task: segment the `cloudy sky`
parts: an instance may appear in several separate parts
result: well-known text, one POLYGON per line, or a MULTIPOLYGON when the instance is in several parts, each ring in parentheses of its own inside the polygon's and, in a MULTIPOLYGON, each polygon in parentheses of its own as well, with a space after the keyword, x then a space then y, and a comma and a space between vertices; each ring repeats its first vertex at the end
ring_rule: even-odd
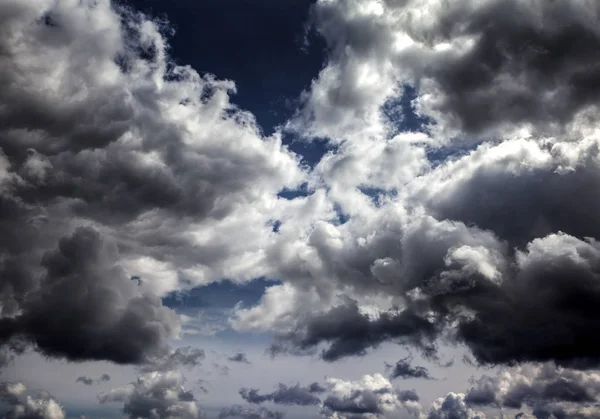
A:
POLYGON ((600 1, 589 0, 0 0, 0 416, 9 419, 121 418, 176 419, 383 419, 600 418, 600 1))

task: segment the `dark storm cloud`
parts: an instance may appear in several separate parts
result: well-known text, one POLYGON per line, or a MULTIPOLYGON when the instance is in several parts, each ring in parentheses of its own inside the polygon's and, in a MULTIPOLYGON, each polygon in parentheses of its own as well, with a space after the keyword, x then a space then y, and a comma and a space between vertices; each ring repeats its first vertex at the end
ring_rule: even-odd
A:
POLYGON ((40 281, 39 288, 29 293, 21 306, 22 313, 14 317, 0 319, 0 342, 6 343, 13 338, 23 338, 35 345, 38 350, 47 355, 81 361, 86 360, 108 360, 118 363, 142 363, 149 356, 166 351, 165 341, 178 329, 178 320, 175 314, 163 306, 158 297, 140 293, 133 282, 127 277, 118 263, 118 248, 110 241, 104 240, 99 233, 90 228, 80 227, 71 236, 60 239, 57 250, 47 252, 42 259, 42 265, 45 271, 40 281))
POLYGON ((600 31, 597 24, 600 8, 596 2, 573 2, 565 0, 533 3, 519 0, 487 2, 483 4, 458 1, 434 18, 433 28, 426 32, 415 33, 417 39, 427 42, 456 40, 459 36, 467 36, 475 42, 466 52, 448 56, 424 70, 424 76, 435 81, 441 94, 435 110, 449 117, 465 132, 476 134, 498 125, 532 122, 542 128, 544 124, 562 124, 570 122, 575 114, 586 106, 598 103, 597 97, 600 92, 600 61, 596 53, 600 50, 600 31))
POLYGON ((283 419, 285 415, 281 412, 277 411, 272 411, 263 407, 258 408, 248 407, 243 407, 239 405, 234 405, 227 408, 222 409, 219 415, 219 419, 223 419, 231 417, 246 419, 283 419))
POLYGON ((474 318, 462 320, 458 328, 458 338, 468 345, 479 362, 489 364, 525 362, 530 361, 554 361, 558 364, 583 367, 598 365, 599 359, 600 342, 592 331, 600 326, 596 320, 597 307, 600 302, 599 275, 600 246, 594 240, 586 242, 561 234, 535 240, 528 246, 527 253, 519 255, 520 269, 511 277, 506 279, 498 289, 472 296, 461 301, 476 312, 474 318))
POLYGON ((270 348, 273 354, 290 350, 308 351, 325 342, 329 343, 328 347, 322 351, 321 356, 325 361, 334 361, 346 356, 359 355, 364 355, 368 348, 377 346, 387 340, 391 340, 414 345, 422 349, 427 354, 433 353, 432 339, 436 336, 436 325, 420 315, 414 310, 408 309, 399 313, 384 313, 375 320, 371 320, 367 315, 360 312, 356 301, 349 301, 345 304, 335 307, 325 314, 310 318, 296 330, 292 333, 280 336, 278 341, 270 348))
POLYGON ((239 395, 246 401, 255 404, 259 404, 267 401, 271 401, 277 404, 288 405, 299 405, 303 406, 314 405, 318 405, 321 400, 314 395, 327 391, 316 382, 306 387, 297 384, 293 386, 289 386, 280 383, 274 392, 265 394, 260 394, 258 389, 253 389, 243 388, 239 390, 239 395))
MULTIPOLYGON (((434 275, 421 288, 421 294, 418 298, 422 315, 412 306, 398 312, 386 312, 374 318, 361 314, 355 303, 336 307, 322 315, 316 315, 300 322, 299 327, 290 334, 281 336, 274 346, 275 350, 306 351, 324 343, 328 344, 321 357, 326 360, 335 360, 345 356, 360 355, 384 341, 394 341, 415 346, 428 355, 435 356, 435 341, 445 329, 457 340, 466 344, 478 362, 484 364, 511 364, 530 361, 554 361, 564 366, 592 367, 600 364, 600 344, 594 331, 600 326, 597 321, 597 308, 600 303, 600 290, 598 286, 600 275, 600 245, 592 239, 586 241, 564 234, 555 234, 533 241, 523 250, 511 255, 511 264, 502 269, 502 281, 498 283, 490 280, 478 272, 448 263, 445 267, 431 270, 434 275)), ((468 257, 478 258, 482 255, 476 252, 468 257)))
POLYGON ((228 357, 228 360, 232 362, 236 362, 240 363, 251 364, 251 363, 247 358, 246 354, 239 352, 241 353, 236 353, 236 354, 230 357, 228 357))
MULTIPOLYGON (((439 195, 429 203, 432 212, 441 219, 457 220, 493 231, 501 238, 516 246, 523 247, 532 239, 560 231, 578 237, 600 237, 600 224, 595 214, 600 210, 600 199, 594 194, 587 193, 600 187, 600 166, 598 162, 598 149, 596 145, 584 147, 586 158, 572 170, 558 174, 559 163, 513 172, 503 165, 483 165, 475 170, 462 181, 453 186, 451 191, 439 195)), ((508 156, 504 162, 508 165, 518 161, 519 156, 508 156)))
POLYGON ((387 369, 391 369, 390 375, 390 379, 401 378, 406 379, 411 378, 415 378, 432 379, 427 368, 420 366, 413 366, 410 362, 412 358, 408 357, 398 361, 395 365, 385 364, 387 369))

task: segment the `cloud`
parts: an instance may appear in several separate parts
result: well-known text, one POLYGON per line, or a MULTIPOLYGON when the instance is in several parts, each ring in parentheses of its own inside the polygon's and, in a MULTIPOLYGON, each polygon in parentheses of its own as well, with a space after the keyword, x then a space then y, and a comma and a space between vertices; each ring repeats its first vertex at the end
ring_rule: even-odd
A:
POLYGON ((205 350, 188 346, 186 347, 181 347, 171 351, 163 356, 150 359, 145 364, 140 366, 139 370, 143 372, 163 371, 170 371, 180 367, 192 368, 200 364, 205 357, 205 350))
POLYGON ((239 352, 234 355, 227 358, 229 361, 234 362, 240 363, 251 364, 251 363, 247 358, 246 354, 239 352))
POLYGON ((272 401, 276 404, 289 405, 298 405, 302 406, 317 405, 321 402, 320 398, 314 395, 327 391, 317 383, 313 383, 309 386, 304 387, 297 384, 290 386, 280 383, 274 392, 266 394, 260 394, 258 389, 253 389, 243 388, 239 390, 240 396, 249 403, 258 404, 268 401, 272 401))
POLYGON ((45 272, 40 281, 39 288, 29 294, 21 306, 21 313, 14 317, 1 318, 0 342, 6 342, 13 338, 23 338, 34 344, 38 350, 49 356, 64 357, 70 360, 108 360, 120 363, 140 363, 149 356, 166 350, 166 339, 176 334, 179 327, 178 317, 172 311, 162 306, 160 299, 151 294, 141 292, 118 264, 119 252, 117 247, 111 240, 106 240, 93 228, 79 226, 71 236, 60 239, 57 249, 46 252, 41 262, 45 272))
POLYGON ((599 362, 594 338, 598 245, 595 236, 595 202, 588 193, 598 178, 598 132, 591 128, 583 141, 575 142, 564 139, 513 139, 494 144, 487 143, 432 168, 406 185, 396 197, 359 211, 342 225, 319 221, 304 242, 294 244, 301 252, 287 254, 281 269, 289 277, 285 284, 269 288, 258 306, 250 309, 239 309, 235 320, 238 327, 277 330, 277 338, 271 352, 312 353, 322 348, 321 358, 332 361, 347 356, 363 355, 386 340, 416 347, 428 356, 436 356, 436 346, 443 338, 466 344, 478 363, 490 365, 554 361, 563 366, 595 367, 599 362), (276 299, 287 303, 277 306, 276 299))
POLYGON ((222 409, 219 415, 219 419, 222 419, 230 417, 239 417, 243 419, 281 419, 285 416, 282 412, 276 411, 271 411, 263 407, 258 408, 250 407, 243 407, 239 405, 234 405, 227 408, 222 409))
POLYGON ((368 315, 361 313, 356 301, 349 301, 344 305, 336 306, 326 313, 309 319, 297 329, 286 335, 279 336, 279 342, 274 344, 271 349, 272 354, 285 351, 290 347, 305 350, 313 348, 323 342, 330 342, 329 346, 321 352, 321 357, 327 361, 334 361, 343 357, 354 355, 364 355, 367 348, 379 345, 384 341, 394 339, 401 340, 423 348, 425 352, 433 350, 431 346, 431 337, 435 336, 435 325, 411 310, 407 310, 400 313, 384 313, 375 320, 371 320, 368 315))
POLYGON ((395 365, 387 364, 386 362, 386 369, 391 369, 390 379, 402 378, 404 379, 415 378, 432 379, 427 368, 420 366, 413 366, 410 364, 411 358, 407 357, 398 361, 395 365))
POLYGON ((519 126, 528 126, 539 132, 560 130, 573 121, 577 114, 596 104, 596 93, 599 87, 597 59, 590 52, 600 47, 600 33, 596 24, 600 10, 594 2, 573 3, 568 1, 540 2, 491 0, 483 2, 460 0, 449 5, 440 0, 429 1, 425 8, 420 1, 328 1, 316 1, 312 11, 312 24, 325 40, 329 48, 327 64, 303 96, 304 106, 294 126, 309 135, 329 137, 334 141, 351 138, 356 141, 369 136, 380 137, 391 129, 381 109, 390 99, 399 96, 400 85, 407 83, 418 86, 418 96, 415 100, 418 111, 437 121, 428 128, 445 136, 477 136, 511 130, 519 126))
POLYGON ((87 376, 81 376, 76 379, 76 382, 80 382, 84 384, 85 385, 89 386, 95 383, 99 383, 103 382, 110 381, 111 378, 109 374, 103 373, 99 378, 95 379, 91 378, 87 376))
POLYGON ((485 419, 486 417, 483 413, 474 411, 465 404, 465 395, 461 393, 454 393, 450 392, 445 397, 439 398, 432 404, 427 416, 428 419, 485 419))
POLYGON ((32 396, 25 385, 19 382, 9 383, 0 383, 0 401, 8 405, 8 411, 3 413, 3 417, 7 419, 65 419, 66 415, 61 405, 56 401, 46 392, 41 392, 36 396, 32 396))
POLYGON ((464 400, 471 405, 492 406, 516 409, 521 409, 524 405, 533 408, 533 414, 537 417, 544 411, 572 410, 585 408, 591 411, 597 411, 596 407, 600 393, 600 374, 596 371, 580 371, 559 367, 551 363, 540 365, 527 365, 499 371, 496 376, 485 375, 474 381, 464 400))
POLYGON ((81 376, 77 378, 76 382, 81 382, 85 385, 91 385, 94 383, 94 379, 91 378, 86 376, 81 376))
POLYGON ((73 360, 106 360, 122 363, 138 363, 163 351, 167 339, 179 333, 178 316, 162 306, 160 298, 164 293, 228 277, 238 282, 262 275, 263 255, 256 244, 268 244, 274 237, 265 208, 282 209, 276 194, 284 187, 294 188, 305 176, 294 155, 282 146, 279 133, 264 139, 252 116, 228 102, 236 85, 173 63, 166 52, 166 25, 107 0, 82 2, 39 0, 27 3, 11 0, 2 5, 0 122, 0 197, 2 212, 1 275, 2 343, 22 336, 46 355, 73 360), (70 330, 60 326, 74 322, 70 330))
POLYGON ((185 380, 179 371, 167 371, 165 372, 153 372, 140 375, 136 382, 124 387, 112 389, 98 396, 100 403, 124 403, 123 411, 129 418, 170 418, 193 419, 205 417, 200 409, 193 394, 189 391, 184 390, 183 384, 185 380))
POLYGON ((363 376, 359 381, 348 381, 332 378, 327 381, 330 393, 323 402, 321 413, 327 418, 368 418, 377 416, 388 417, 395 417, 401 412, 406 412, 412 417, 420 418, 421 406, 418 402, 420 398, 412 391, 397 391, 386 378, 379 374, 363 376))

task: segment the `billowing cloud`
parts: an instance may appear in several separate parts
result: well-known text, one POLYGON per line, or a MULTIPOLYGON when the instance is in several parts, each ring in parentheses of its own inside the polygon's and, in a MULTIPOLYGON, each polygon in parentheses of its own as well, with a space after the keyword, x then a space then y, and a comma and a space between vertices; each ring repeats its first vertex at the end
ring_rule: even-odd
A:
POLYGON ((475 411, 465 404, 465 395, 461 393, 448 393, 446 396, 438 399, 433 403, 427 415, 427 419, 485 419, 486 417, 483 413, 475 411))
POLYGON ((41 392, 37 395, 32 395, 24 384, 19 382, 9 383, 0 383, 0 401, 9 406, 8 410, 2 413, 4 418, 9 419, 65 419, 66 415, 61 405, 46 392, 41 392))
POLYGON ((419 1, 391 1, 321 0, 313 6, 312 23, 328 44, 330 51, 327 64, 304 96, 305 106, 296 125, 307 126, 310 135, 327 136, 337 141, 342 138, 385 134, 389 124, 381 110, 388 101, 399 94, 400 86, 405 83, 418 86, 417 108, 422 113, 435 119, 438 124, 429 128, 452 135, 476 135, 527 126, 543 131, 570 123, 578 113, 595 106, 599 86, 597 58, 591 52, 600 48, 600 33, 597 22, 600 11, 596 3, 563 1, 541 2, 491 0, 483 2, 464 0, 448 3, 441 0, 428 1, 425 6, 419 1))
POLYGON ((1 4, 0 79, 0 199, 2 208, 0 277, 1 343, 23 338, 46 355, 74 360, 106 360, 122 363, 138 363, 164 352, 166 340, 179 332, 178 317, 163 306, 159 297, 166 292, 227 277, 240 282, 260 275, 263 256, 259 243, 267 244, 274 237, 265 208, 278 206, 277 191, 293 186, 305 177, 294 156, 284 148, 278 135, 263 139, 252 116, 228 102, 235 85, 173 64, 167 54, 164 24, 109 1, 10 0, 1 4))
POLYGON ((552 412, 586 410, 591 413, 600 413, 597 408, 600 395, 600 374, 596 371, 579 371, 555 366, 553 363, 540 365, 529 365, 505 369, 498 372, 496 376, 485 375, 474 381, 464 400, 471 405, 490 406, 513 409, 530 408, 536 417, 543 417, 543 412, 553 413, 557 417, 565 417, 565 413, 561 414, 552 412))
POLYGON ((419 418, 421 413, 421 406, 418 402, 420 398, 412 391, 397 391, 386 378, 379 374, 363 376, 359 381, 348 381, 332 378, 327 381, 330 393, 323 402, 321 412, 325 417, 338 419, 349 418, 396 417, 402 412, 412 417, 419 418))
POLYGON ((124 387, 112 389, 98 396, 100 403, 124 403, 123 411, 129 418, 166 419, 195 419, 205 417, 201 409, 200 409, 192 392, 185 390, 183 386, 185 380, 179 371, 167 371, 165 372, 153 372, 140 375, 136 382, 124 387))

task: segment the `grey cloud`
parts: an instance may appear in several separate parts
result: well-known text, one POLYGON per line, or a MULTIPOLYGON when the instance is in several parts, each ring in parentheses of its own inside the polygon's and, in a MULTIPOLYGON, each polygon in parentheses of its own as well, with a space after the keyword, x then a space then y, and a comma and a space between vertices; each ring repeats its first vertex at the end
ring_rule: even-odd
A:
POLYGON ((76 379, 76 382, 80 382, 84 384, 89 386, 95 383, 99 383, 103 382, 110 381, 111 377, 107 373, 103 374, 98 378, 96 379, 86 376, 81 376, 76 379))
POLYGON ((330 396, 325 399, 323 403, 323 409, 346 414, 358 415, 369 414, 378 415, 382 413, 378 397, 373 392, 356 390, 353 393, 346 397, 330 396))
POLYGON ((600 374, 596 371, 579 371, 558 367, 551 363, 538 366, 525 366, 510 370, 503 370, 495 376, 489 376, 485 375, 474 381, 465 398, 466 403, 474 405, 487 405, 520 409, 523 404, 541 409, 543 405, 571 404, 586 405, 597 403, 600 396, 600 374))
POLYGON ((386 368, 391 369, 390 376, 391 379, 400 378, 407 379, 411 378, 415 378, 432 379, 427 368, 420 366, 414 366, 410 364, 411 358, 409 357, 397 361, 396 365, 386 364, 386 368))
POLYGON ((280 383, 274 392, 265 394, 260 394, 258 389, 253 389, 243 388, 239 390, 240 396, 249 403, 258 404, 268 401, 272 401, 276 404, 289 405, 299 405, 304 406, 313 405, 317 405, 321 402, 320 398, 314 395, 324 392, 325 388, 321 387, 318 383, 314 383, 306 387, 300 386, 299 383, 292 386, 288 386, 280 383))
POLYGON ((284 413, 277 411, 272 411, 263 407, 258 408, 248 407, 243 407, 239 405, 234 405, 227 408, 222 409, 219 415, 219 419, 223 419, 231 417, 238 417, 244 419, 281 419, 284 417, 284 413))
POLYGON ((251 364, 251 363, 247 358, 246 354, 239 352, 241 353, 236 353, 236 354, 230 357, 228 357, 228 360, 232 362, 236 362, 240 363, 251 364))
POLYGON ((0 383, 0 402, 3 402, 9 410, 2 412, 3 418, 8 419, 65 419, 66 415, 64 410, 60 404, 46 392, 41 392, 36 395, 32 394, 24 384, 18 382, 8 383, 0 383))
POLYGON ((361 380, 353 381, 347 381, 336 379, 328 379, 329 389, 329 394, 322 403, 321 412, 327 418, 342 418, 365 419, 375 416, 388 417, 398 417, 401 410, 406 410, 410 417, 420 417, 421 408, 418 395, 412 390, 397 391, 387 379, 378 373, 372 376, 364 376, 361 380))
POLYGON ((98 396, 100 403, 124 403, 123 411, 130 419, 139 418, 192 419, 197 419, 205 416, 200 409, 193 394, 183 389, 184 377, 177 371, 168 371, 166 372, 156 372, 140 375, 137 381, 128 386, 111 390, 98 396))
POLYGON ((77 378, 76 382, 80 382, 86 385, 91 385, 94 383, 94 379, 91 378, 86 376, 81 376, 77 378))
POLYGON ((149 359, 145 364, 140 366, 139 369, 142 372, 163 371, 170 371, 179 367, 183 367, 192 368, 200 364, 205 357, 205 350, 188 346, 178 348, 162 356, 149 359))
POLYGON ((437 399, 432 405, 427 416, 428 419, 485 419, 485 415, 479 412, 474 411, 466 405, 464 398, 464 395, 460 393, 448 393, 445 397, 437 399))
POLYGON ((279 340, 271 348, 271 352, 275 354, 291 349, 309 350, 324 342, 330 343, 328 347, 320 354, 325 361, 334 361, 343 357, 355 355, 364 355, 369 347, 374 347, 387 340, 392 340, 421 347, 426 354, 433 354, 435 349, 432 342, 436 335, 436 325, 420 315, 417 311, 408 309, 399 313, 384 313, 375 320, 371 320, 367 315, 360 313, 356 301, 350 301, 346 304, 335 307, 325 314, 310 318, 296 330, 286 335, 279 336, 279 340))
POLYGON ((308 389, 310 393, 313 393, 318 394, 326 392, 326 388, 316 382, 314 382, 308 386, 308 389))
POLYGON ((465 53, 442 57, 424 70, 424 77, 434 81, 441 96, 436 102, 435 111, 447 115, 464 132, 476 134, 503 123, 532 123, 543 129, 543 125, 562 124, 570 122, 576 113, 588 105, 597 103, 597 94, 600 88, 598 73, 600 63, 593 52, 600 48, 600 32, 597 25, 600 8, 593 2, 577 3, 562 1, 532 3, 518 0, 489 2, 484 5, 463 1, 456 2, 435 16, 428 29, 414 28, 414 36, 425 42, 452 41, 463 35, 473 39, 474 43, 465 53))
MULTIPOLYGON (((598 259, 600 255, 598 243, 593 239, 583 239, 563 233, 547 234, 560 226, 584 238, 586 230, 593 233, 593 198, 586 198, 587 179, 595 179, 596 162, 587 156, 595 156, 586 145, 560 145, 583 155, 573 170, 558 171, 560 162, 564 157, 556 146, 551 155, 531 142, 508 142, 500 146, 484 148, 468 155, 455 164, 463 166, 477 162, 482 167, 465 169, 451 165, 440 167, 440 172, 454 171, 459 179, 476 178, 484 169, 490 172, 486 179, 501 178, 506 170, 505 182, 514 190, 521 190, 528 203, 524 210, 548 203, 547 212, 561 222, 535 238, 539 233, 521 231, 519 236, 507 234, 504 241, 489 230, 509 221, 506 214, 518 214, 516 206, 494 219, 491 203, 478 210, 479 200, 471 201, 470 214, 490 212, 489 224, 467 226, 461 221, 438 221, 431 217, 410 221, 395 232, 398 244, 380 247, 375 234, 371 242, 374 246, 360 249, 363 256, 375 267, 375 261, 387 258, 388 264, 377 270, 358 269, 353 248, 328 248, 323 238, 324 264, 331 263, 331 277, 339 279, 340 289, 344 286, 367 293, 385 293, 401 297, 403 308, 371 317, 360 312, 357 301, 348 302, 322 313, 299 314, 295 329, 281 335, 273 348, 274 352, 288 350, 301 352, 314 349, 321 344, 328 344, 321 356, 327 360, 335 360, 345 356, 360 355, 384 341, 394 341, 415 346, 429 355, 435 355, 435 343, 438 336, 452 337, 470 347, 476 361, 483 364, 511 364, 530 361, 553 361, 566 366, 592 367, 599 365, 597 341, 593 332, 596 328, 598 259), (566 176, 562 190, 573 199, 547 192, 555 200, 528 201, 526 190, 535 189, 529 195, 535 197, 545 185, 520 188, 521 172, 527 184, 529 175, 536 172, 536 166, 556 177, 566 176), (520 170, 494 169, 517 160, 528 162, 520 170), (552 202, 557 202, 556 208, 570 208, 571 215, 563 219, 559 216, 570 212, 556 211, 552 202), (577 182, 578 174, 587 172, 589 176, 583 175, 583 183, 577 182), (353 267, 352 275, 342 276, 353 267)), ((463 207, 469 199, 455 199, 455 182, 446 180, 443 187, 437 185, 436 171, 423 180, 423 185, 437 193, 438 201, 443 203, 448 195, 453 197, 449 206, 463 207)), ((470 185, 470 189, 494 192, 482 185, 470 185)), ((497 202, 509 202, 513 197, 508 193, 497 202)))
MULTIPOLYGON (((248 240, 239 240, 240 246, 230 246, 229 234, 219 234, 217 224, 226 220, 230 230, 241 205, 274 198, 281 187, 292 186, 304 176, 293 155, 285 150, 276 138, 262 138, 251 114, 239 110, 227 100, 235 85, 208 75, 202 77, 190 68, 171 65, 160 23, 107 0, 96 2, 55 2, 7 0, 1 7, 0 66, 0 259, 0 344, 13 345, 18 340, 26 341, 45 355, 77 361, 106 360, 121 363, 140 363, 166 354, 166 341, 180 330, 178 317, 163 305, 158 295, 184 286, 178 279, 199 277, 216 281, 236 267, 226 261, 238 251, 248 256, 248 240), (190 234, 193 223, 218 236, 205 243, 195 243, 190 234), (139 286, 128 279, 133 275, 143 278, 139 286), (117 56, 128 65, 114 63, 117 56), (153 49, 151 56, 142 52, 153 49)), ((252 236, 271 233, 266 223, 247 223, 252 236)))
POLYGON ((38 350, 47 355, 66 358, 72 360, 108 360, 120 363, 141 363, 149 356, 166 350, 166 339, 177 331, 179 324, 176 314, 164 307, 157 297, 140 292, 118 264, 118 249, 110 240, 106 240, 96 231, 87 227, 80 227, 69 237, 62 238, 59 242, 58 249, 47 252, 41 260, 45 271, 37 290, 28 294, 21 307, 22 313, 16 317, 0 319, 1 328, 0 341, 6 342, 13 338, 24 338, 35 345, 38 350))

